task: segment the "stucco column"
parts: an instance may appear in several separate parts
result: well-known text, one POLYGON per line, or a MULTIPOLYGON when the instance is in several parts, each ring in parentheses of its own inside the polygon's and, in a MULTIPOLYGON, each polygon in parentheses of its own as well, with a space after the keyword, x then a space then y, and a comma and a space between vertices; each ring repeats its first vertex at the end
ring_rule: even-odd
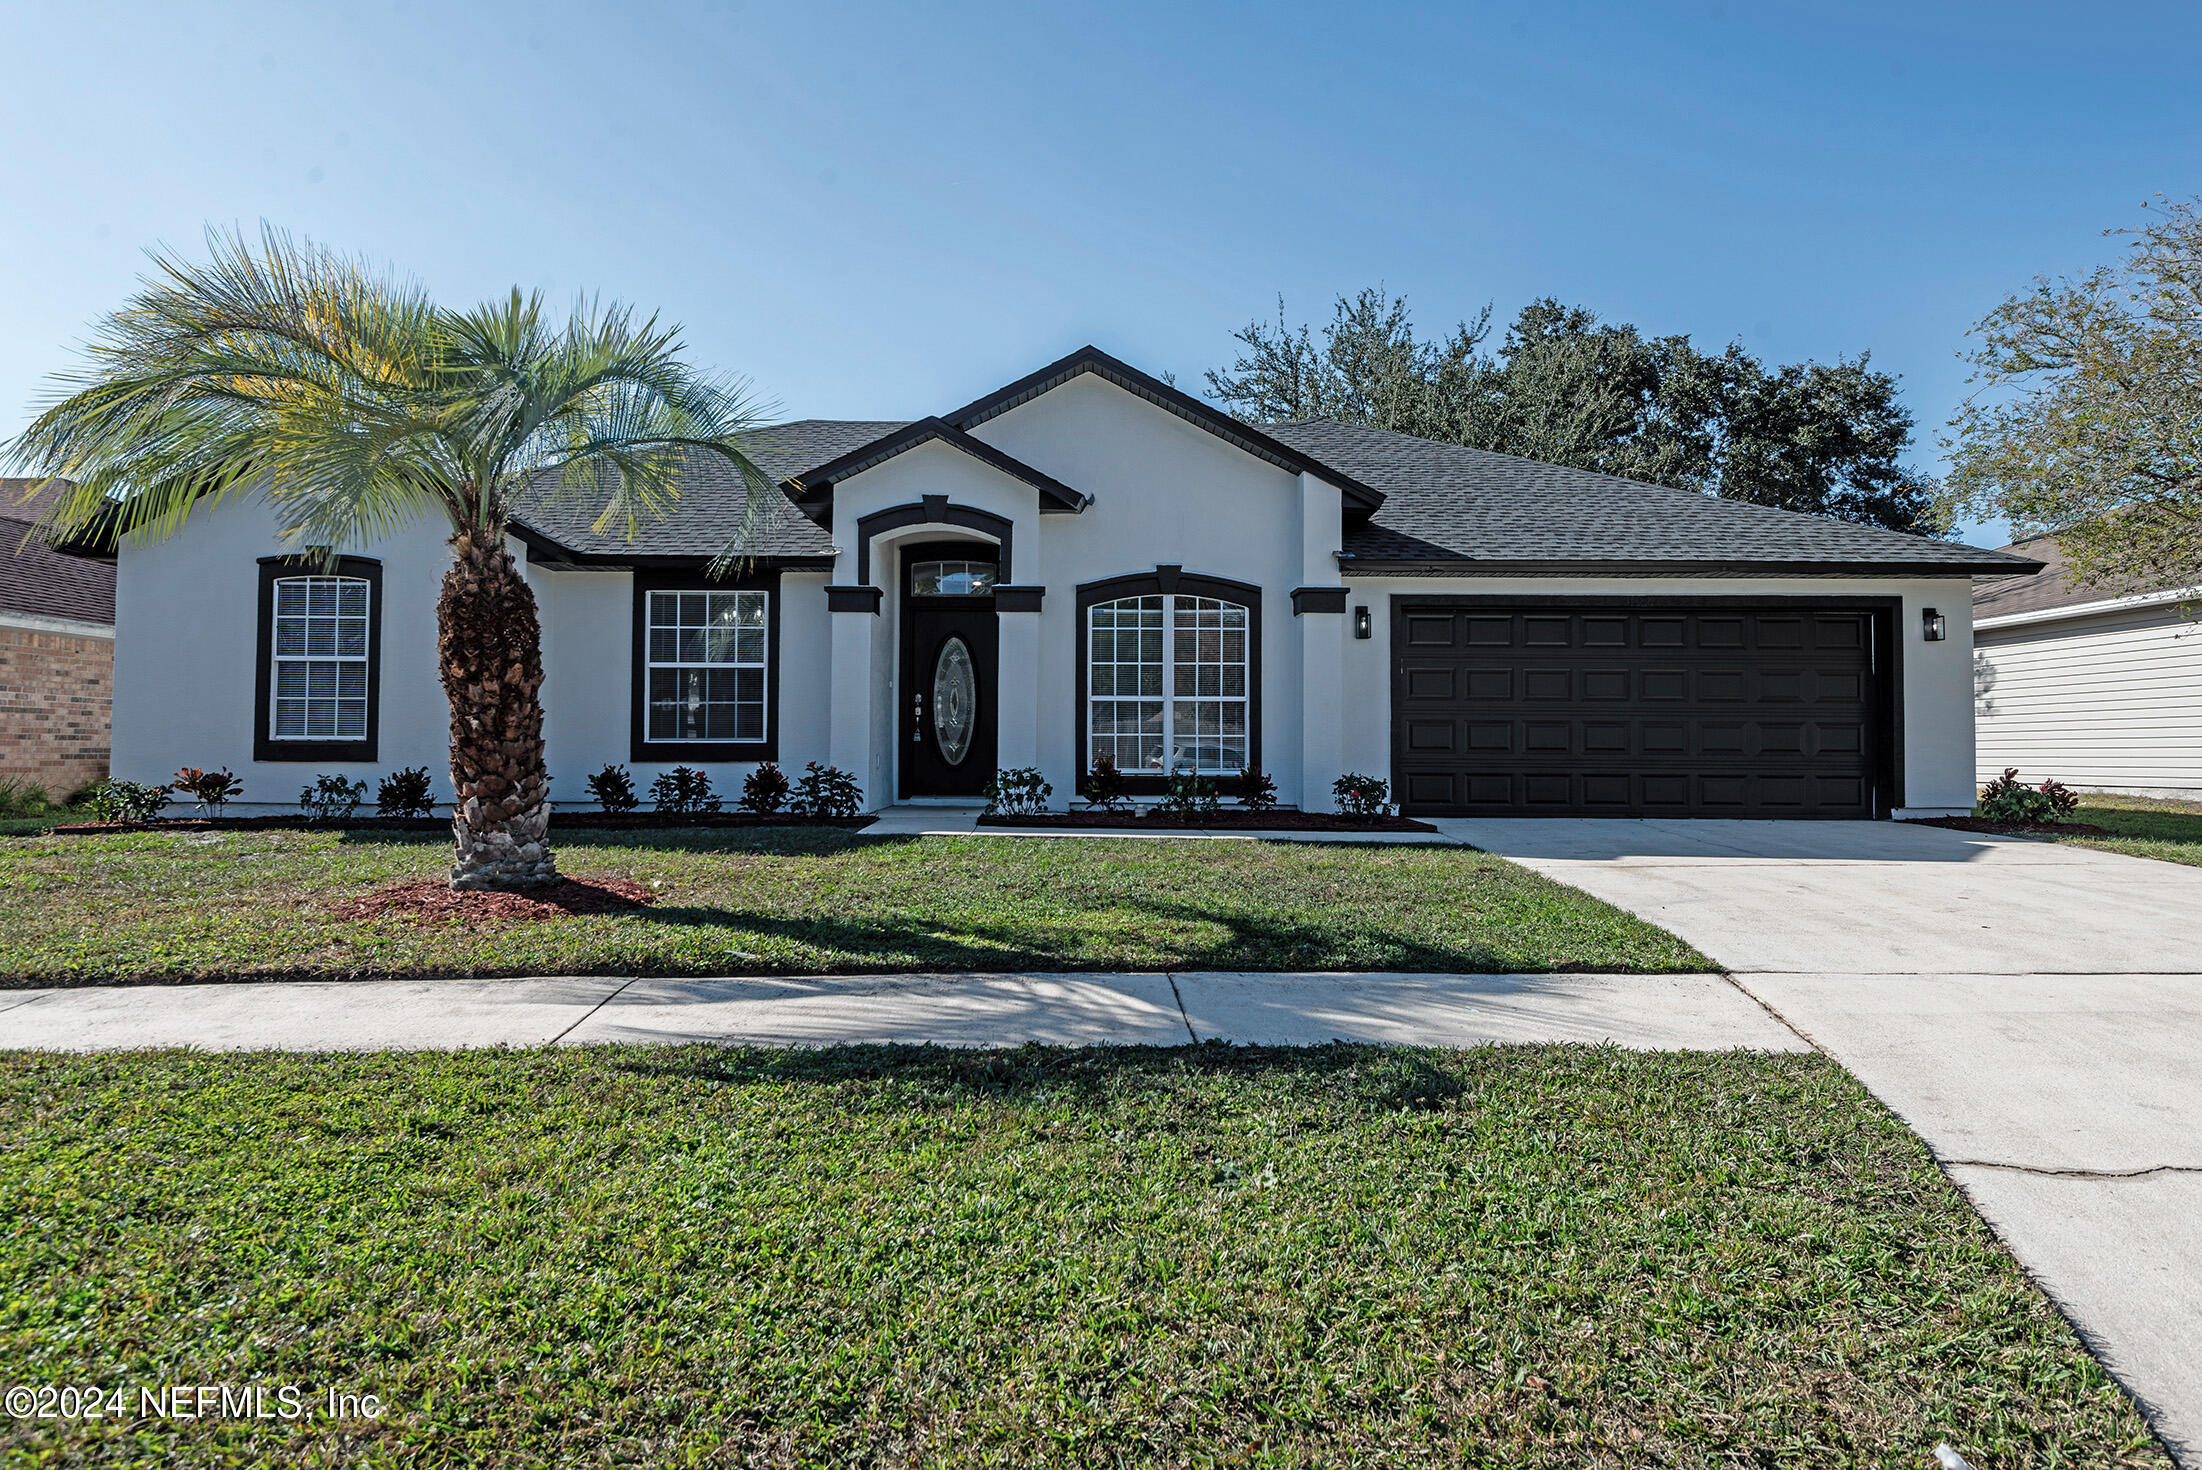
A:
POLYGON ((1296 615, 1300 635, 1303 702, 1300 762, 1300 807, 1306 811, 1334 810, 1332 785, 1343 770, 1344 687, 1343 665, 1347 618, 1341 604, 1333 610, 1330 596, 1300 597, 1305 610, 1296 615))
POLYGON ((997 596, 998 647, 997 702, 997 763, 1003 769, 1040 766, 1038 726, 1041 673, 1040 600, 1037 587, 1001 588, 1010 597, 997 596), (1016 594, 1033 593, 1028 599, 1016 594))
POLYGON ((891 803, 893 795, 878 784, 872 758, 874 659, 879 589, 866 587, 828 587, 831 646, 829 705, 829 762, 854 776, 864 785, 867 808, 879 808, 891 803))

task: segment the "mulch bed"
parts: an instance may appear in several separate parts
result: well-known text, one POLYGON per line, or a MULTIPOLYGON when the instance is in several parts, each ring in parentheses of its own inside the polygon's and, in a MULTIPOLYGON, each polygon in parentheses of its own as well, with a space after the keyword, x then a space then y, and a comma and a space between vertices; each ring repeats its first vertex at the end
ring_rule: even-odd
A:
MULTIPOLYGON (((319 822, 296 816, 268 815, 227 817, 160 819, 148 822, 81 823, 57 825, 50 830, 57 835, 92 835, 156 831, 165 832, 287 830, 427 832, 449 833, 451 825, 449 817, 358 817, 319 822)), ((565 830, 659 830, 692 828, 827 827, 856 831, 877 821, 876 814, 827 818, 780 814, 764 817, 745 812, 700 814, 640 813, 616 814, 585 812, 553 812, 552 834, 565 830)))
POLYGON ((982 815, 977 820, 981 826, 1035 829, 1132 829, 1166 831, 1264 831, 1437 832, 1435 826, 1399 816, 1377 819, 1353 818, 1334 813, 1314 813, 1292 810, 1253 812, 1226 809, 1206 819, 1192 821, 1149 809, 1114 811, 1084 809, 1024 816, 982 815))
POLYGON ((1956 830, 1995 835, 2040 836, 2113 836, 2109 829, 2086 823, 2054 823, 2037 826, 2025 826, 1995 823, 1975 816, 1907 819, 1911 824, 1936 826, 1956 830))
POLYGON ((334 915, 348 921, 395 915, 422 923, 461 921, 472 923, 538 921, 576 915, 624 913, 650 903, 654 896, 648 888, 630 879, 607 875, 563 878, 554 884, 524 892, 454 891, 440 879, 411 880, 384 886, 360 897, 333 906, 334 915))

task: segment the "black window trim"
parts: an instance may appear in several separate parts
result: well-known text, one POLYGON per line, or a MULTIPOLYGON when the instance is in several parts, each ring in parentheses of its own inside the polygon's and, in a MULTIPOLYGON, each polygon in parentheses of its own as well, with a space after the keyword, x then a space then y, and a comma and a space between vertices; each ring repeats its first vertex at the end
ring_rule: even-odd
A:
POLYGON ((315 552, 259 557, 253 753, 254 762, 287 763, 375 762, 378 758, 380 679, 382 663, 382 565, 379 559, 353 556, 339 557, 332 568, 315 552), (279 580, 320 575, 356 578, 368 583, 368 634, 366 735, 360 740, 279 740, 271 734, 274 588, 279 580))
MULTIPOLYGON (((1076 768, 1080 782, 1090 770, 1088 701, 1090 672, 1089 612, 1096 604, 1137 596, 1181 595, 1213 598, 1242 605, 1248 610, 1248 766, 1263 771, 1261 741, 1264 720, 1263 699, 1262 590, 1258 585, 1186 571, 1179 565, 1160 564, 1150 573, 1128 575, 1077 584, 1073 658, 1076 690, 1075 737, 1076 768)), ((1125 774, 1125 792, 1134 795, 1161 795, 1167 793, 1168 775, 1125 774)), ((1240 784, 1236 776, 1206 776, 1224 795, 1237 795, 1240 784)))
POLYGON ((633 573, 630 759, 636 762, 749 763, 777 760, 780 723, 780 690, 782 595, 780 567, 758 567, 716 579, 699 570, 671 569, 638 569, 633 573), (648 603, 651 592, 718 592, 756 590, 767 592, 766 729, 763 741, 654 741, 647 738, 648 603))

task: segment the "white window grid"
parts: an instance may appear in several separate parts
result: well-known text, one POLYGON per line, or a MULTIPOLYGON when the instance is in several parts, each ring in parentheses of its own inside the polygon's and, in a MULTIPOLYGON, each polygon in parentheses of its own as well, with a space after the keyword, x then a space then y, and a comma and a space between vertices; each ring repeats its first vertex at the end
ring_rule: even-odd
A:
POLYGON ((650 591, 645 632, 646 739, 653 742, 751 744, 765 741, 768 725, 769 593, 755 589, 716 590, 650 591))
POLYGON ((1205 775, 1234 775, 1250 763, 1251 616, 1248 607, 1220 599, 1172 594, 1131 597, 1093 605, 1088 613, 1088 761, 1109 755, 1126 774, 1190 771, 1205 775))
POLYGON ((280 741, 359 741, 367 738, 370 583, 366 579, 340 576, 302 576, 275 579, 269 701, 269 738, 280 741))

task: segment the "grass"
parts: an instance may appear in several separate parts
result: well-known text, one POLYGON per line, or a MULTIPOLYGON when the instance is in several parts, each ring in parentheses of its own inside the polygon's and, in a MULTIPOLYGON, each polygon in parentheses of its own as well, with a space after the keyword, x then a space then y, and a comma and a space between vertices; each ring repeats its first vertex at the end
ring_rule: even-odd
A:
POLYGON ((444 838, 302 831, 127 834, 0 841, 0 982, 16 985, 251 977, 636 973, 682 974, 1161 969, 1495 971, 1676 971, 1714 968, 1683 942, 1608 905, 1490 855, 1451 846, 970 838, 873 839, 820 831, 564 832, 559 861, 570 874, 617 873, 660 886, 660 901, 636 913, 504 926, 336 920, 328 905, 394 879, 440 875, 447 858, 444 838))
POLYGON ((2202 802, 2157 799, 2135 796, 2084 794, 2073 820, 2105 828, 2115 835, 2104 837, 2063 837, 2058 840, 2103 850, 2202 867, 2202 802))
POLYGON ((1027 1465, 1923 1466, 1943 1438, 1981 1465, 2166 1465, 2137 1414, 1907 1131, 1825 1058, 1548 1047, 1438 1053, 1354 1047, 1283 1051, 1210 1047, 1074 1051, 595 1049, 444 1054, 0 1056, 0 1361, 23 1383, 285 1385, 375 1394, 389 1410, 376 1420, 0 1422, 3 1452, 36 1463, 1027 1465))

